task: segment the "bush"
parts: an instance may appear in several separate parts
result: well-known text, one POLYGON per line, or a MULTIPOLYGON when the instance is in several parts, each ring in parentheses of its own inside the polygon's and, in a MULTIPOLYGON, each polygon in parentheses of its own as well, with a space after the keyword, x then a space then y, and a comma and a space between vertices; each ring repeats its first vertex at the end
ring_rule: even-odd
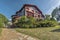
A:
POLYGON ((57 25, 57 22, 56 21, 48 20, 43 20, 45 21, 40 21, 37 26, 40 27, 53 27, 57 25))
POLYGON ((36 21, 33 17, 31 17, 27 18, 26 16, 22 16, 18 21, 19 22, 15 24, 19 27, 26 28, 32 28, 37 26, 34 26, 34 25, 36 21))
POLYGON ((38 21, 32 17, 28 18, 26 16, 22 16, 18 21, 18 23, 16 23, 16 26, 23 28, 31 28, 44 27, 53 27, 57 25, 57 22, 52 20, 46 20, 38 21))

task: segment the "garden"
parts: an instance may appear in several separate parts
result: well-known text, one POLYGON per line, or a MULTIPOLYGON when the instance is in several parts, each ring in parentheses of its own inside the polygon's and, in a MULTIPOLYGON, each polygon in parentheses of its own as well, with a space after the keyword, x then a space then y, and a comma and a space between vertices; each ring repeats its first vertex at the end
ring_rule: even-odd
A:
MULTIPOLYGON (((60 40, 60 23, 53 18, 55 17, 50 17, 50 15, 44 15, 47 17, 43 20, 39 19, 41 20, 36 20, 36 19, 32 17, 28 18, 26 16, 22 16, 21 19, 19 19, 17 23, 15 25, 20 28, 15 28, 16 31, 21 33, 24 34, 37 38, 40 40, 60 40)), ((54 16, 54 15, 55 14, 51 15, 54 16)), ((55 12, 54 11, 54 13, 55 13, 55 12)))

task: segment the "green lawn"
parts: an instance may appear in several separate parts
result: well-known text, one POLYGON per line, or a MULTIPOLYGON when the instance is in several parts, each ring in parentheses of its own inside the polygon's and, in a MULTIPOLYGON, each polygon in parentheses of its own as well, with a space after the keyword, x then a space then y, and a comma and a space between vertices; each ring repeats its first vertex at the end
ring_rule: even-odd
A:
POLYGON ((49 28, 45 27, 47 28, 29 28, 31 29, 27 28, 16 28, 16 32, 17 31, 21 33, 29 35, 33 37, 39 38, 41 40, 60 40, 60 32, 54 31, 56 32, 50 32, 53 30, 60 29, 57 27, 47 27, 49 28))
POLYGON ((1 36, 2 29, 1 27, 0 30, 0 34, 1 36))

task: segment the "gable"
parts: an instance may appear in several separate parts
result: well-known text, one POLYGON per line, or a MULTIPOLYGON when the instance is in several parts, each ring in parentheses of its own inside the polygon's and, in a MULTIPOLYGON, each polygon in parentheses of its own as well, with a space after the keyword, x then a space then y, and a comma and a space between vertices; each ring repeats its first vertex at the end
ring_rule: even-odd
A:
POLYGON ((25 10, 36 14, 39 14, 44 17, 44 16, 41 11, 40 11, 34 6, 25 6, 25 10))
POLYGON ((43 17, 45 16, 41 13, 43 12, 36 7, 38 6, 27 4, 26 4, 21 8, 22 9, 17 12, 21 12, 24 8, 26 12, 26 10, 32 12, 39 14, 43 15, 41 16, 43 17))

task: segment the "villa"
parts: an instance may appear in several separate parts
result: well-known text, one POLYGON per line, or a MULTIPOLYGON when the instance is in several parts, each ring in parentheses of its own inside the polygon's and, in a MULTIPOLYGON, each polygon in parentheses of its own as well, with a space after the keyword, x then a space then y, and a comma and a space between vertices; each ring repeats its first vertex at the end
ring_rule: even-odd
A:
POLYGON ((25 4, 19 11, 17 11, 15 15, 12 15, 12 21, 14 21, 14 19, 18 19, 17 20, 22 16, 27 16, 29 18, 30 17, 34 17, 36 19, 44 19, 44 15, 43 15, 41 10, 39 10, 39 8, 37 6, 29 4, 25 4))

